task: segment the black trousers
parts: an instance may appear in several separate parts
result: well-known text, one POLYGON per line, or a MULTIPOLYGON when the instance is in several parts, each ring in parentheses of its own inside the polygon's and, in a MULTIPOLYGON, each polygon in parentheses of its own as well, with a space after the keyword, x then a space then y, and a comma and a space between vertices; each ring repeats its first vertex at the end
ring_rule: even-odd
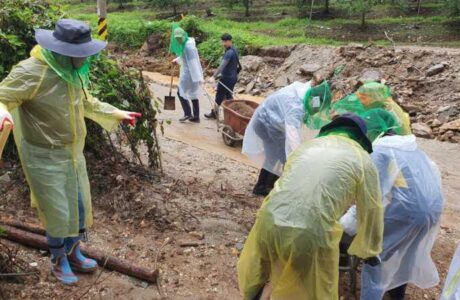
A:
POLYGON ((258 180, 253 190, 253 193, 257 195, 261 195, 266 196, 270 193, 273 188, 275 183, 279 178, 280 177, 262 168, 259 174, 258 180))
POLYGON ((388 295, 390 296, 392 300, 404 300, 405 296, 406 288, 407 288, 407 284, 405 284, 403 285, 388 291, 388 295))

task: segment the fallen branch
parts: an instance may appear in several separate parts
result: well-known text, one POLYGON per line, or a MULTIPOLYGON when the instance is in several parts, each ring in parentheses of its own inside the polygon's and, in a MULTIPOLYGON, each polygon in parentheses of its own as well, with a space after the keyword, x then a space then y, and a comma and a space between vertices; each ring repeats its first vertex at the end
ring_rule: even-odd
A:
MULTIPOLYGON (((99 265, 109 270, 117 271, 117 272, 151 283, 155 283, 159 275, 159 270, 150 270, 140 267, 138 267, 126 261, 114 257, 108 256, 101 252, 93 249, 90 249, 82 245, 82 253, 87 256, 97 261, 99 265)), ((7 234, 3 238, 30 247, 48 251, 48 247, 45 236, 43 236, 10 226, 7 225, 3 226, 7 234)))

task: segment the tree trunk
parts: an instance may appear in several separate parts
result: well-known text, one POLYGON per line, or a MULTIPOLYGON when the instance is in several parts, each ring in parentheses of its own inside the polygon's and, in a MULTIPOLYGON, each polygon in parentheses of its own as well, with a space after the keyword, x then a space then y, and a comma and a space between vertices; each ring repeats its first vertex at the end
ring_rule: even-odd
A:
POLYGON ((176 17, 177 13, 177 6, 175 5, 173 5, 173 13, 176 17))
POLYGON ((251 0, 244 0, 245 12, 245 16, 248 17, 250 16, 249 11, 250 2, 249 1, 251 0))
POLYGON ((325 6, 324 13, 329 14, 329 0, 325 0, 325 6))
POLYGON ((364 29, 366 25, 365 21, 365 17, 366 13, 364 12, 362 12, 361 17, 361 28, 362 28, 364 29))
MULTIPOLYGON (((82 253, 87 256, 96 260, 99 265, 109 270, 113 270, 126 275, 137 278, 144 281, 152 283, 156 283, 160 271, 147 269, 143 267, 139 267, 128 262, 103 253, 93 249, 88 248, 82 245, 82 253)), ((45 236, 19 229, 7 225, 2 227, 6 232, 6 234, 3 238, 26 246, 43 250, 48 250, 47 240, 45 236)), ((33 230, 36 230, 33 225, 33 230)))

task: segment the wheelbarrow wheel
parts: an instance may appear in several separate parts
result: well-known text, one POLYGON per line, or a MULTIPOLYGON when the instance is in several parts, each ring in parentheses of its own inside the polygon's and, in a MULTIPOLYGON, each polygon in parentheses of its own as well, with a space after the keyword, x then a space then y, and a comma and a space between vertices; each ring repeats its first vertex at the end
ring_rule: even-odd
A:
POLYGON ((226 126, 223 127, 222 132, 222 137, 225 144, 226 145, 232 147, 235 145, 236 141, 236 136, 234 130, 230 127, 226 125, 226 126))

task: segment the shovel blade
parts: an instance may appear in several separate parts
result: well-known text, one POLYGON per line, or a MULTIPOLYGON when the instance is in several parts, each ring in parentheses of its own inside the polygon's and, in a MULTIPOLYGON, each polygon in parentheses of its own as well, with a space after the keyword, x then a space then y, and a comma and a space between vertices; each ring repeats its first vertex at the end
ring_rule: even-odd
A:
POLYGON ((175 97, 173 96, 165 96, 164 101, 164 110, 175 110, 175 97))

